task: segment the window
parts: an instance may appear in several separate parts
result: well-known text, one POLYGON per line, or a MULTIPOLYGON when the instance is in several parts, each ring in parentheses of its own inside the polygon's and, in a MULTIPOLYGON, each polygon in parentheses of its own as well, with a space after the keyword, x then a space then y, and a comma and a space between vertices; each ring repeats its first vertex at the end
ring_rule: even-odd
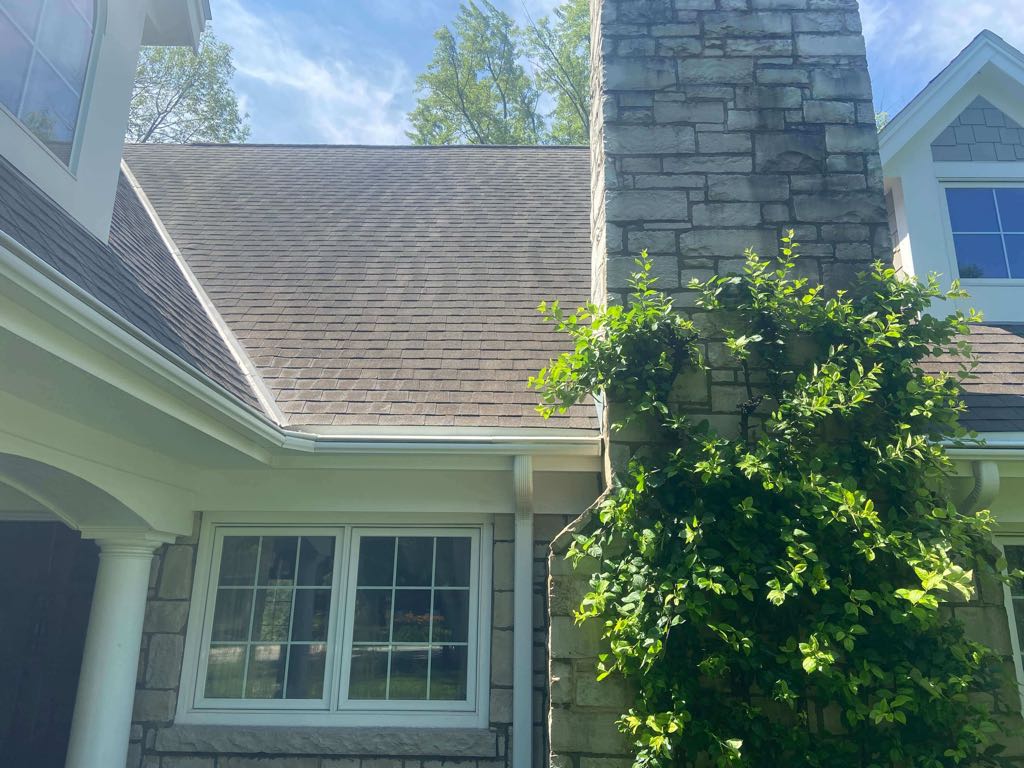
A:
POLYGON ((409 712, 463 713, 474 722, 480 710, 476 687, 483 640, 480 636, 480 529, 467 528, 440 529, 378 529, 347 526, 290 530, 220 526, 214 528, 201 641, 195 668, 195 692, 192 711, 314 713, 343 720, 360 713, 395 714, 405 723, 409 712))
POLYGON ((16 117, 64 163, 69 164, 77 126, 95 26, 95 0, 0 0, 0 103, 16 117))
POLYGON ((946 189, 947 199, 960 277, 964 279, 981 278, 1024 278, 1024 188, 999 187, 995 188, 957 188, 946 189))

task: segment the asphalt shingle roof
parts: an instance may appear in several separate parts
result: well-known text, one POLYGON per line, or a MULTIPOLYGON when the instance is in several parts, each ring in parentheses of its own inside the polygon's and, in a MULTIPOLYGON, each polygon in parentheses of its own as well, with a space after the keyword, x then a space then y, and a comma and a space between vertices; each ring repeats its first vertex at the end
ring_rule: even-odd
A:
POLYGON ((125 147, 125 158, 197 278, 252 360, 291 425, 484 427, 503 428, 550 426, 589 429, 597 427, 593 406, 581 405, 545 423, 535 411, 537 395, 525 387, 527 378, 566 348, 566 339, 543 322, 535 307, 541 300, 557 298, 570 307, 586 301, 590 292, 589 157, 586 148, 385 147, 138 145, 125 147))
MULTIPOLYGON (((973 377, 965 383, 965 397, 969 412, 960 420, 965 426, 978 432, 999 432, 1024 431, 1024 324, 981 324, 972 326, 969 340, 979 362, 973 377)), ((956 370, 958 363, 955 359, 947 358, 931 362, 927 367, 928 371, 956 370)))
POLYGON ((179 267, 167 249, 127 179, 121 174, 118 184, 109 243, 100 241, 42 192, 6 160, 0 156, 0 228, 87 293, 244 402, 258 408, 256 398, 230 352, 179 267))

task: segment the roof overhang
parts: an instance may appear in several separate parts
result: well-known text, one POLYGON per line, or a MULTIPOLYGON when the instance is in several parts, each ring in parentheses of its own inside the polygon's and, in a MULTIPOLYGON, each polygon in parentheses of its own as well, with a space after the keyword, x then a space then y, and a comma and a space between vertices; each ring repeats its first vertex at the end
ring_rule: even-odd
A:
POLYGON ((883 129, 879 136, 879 150, 884 167, 905 147, 916 138, 949 103, 960 92, 977 76, 988 71, 999 73, 1024 87, 1024 54, 990 31, 984 30, 893 119, 883 129))
POLYGON ((198 47, 200 37, 208 21, 212 18, 209 0, 149 0, 143 34, 142 45, 165 46, 183 46, 198 47))

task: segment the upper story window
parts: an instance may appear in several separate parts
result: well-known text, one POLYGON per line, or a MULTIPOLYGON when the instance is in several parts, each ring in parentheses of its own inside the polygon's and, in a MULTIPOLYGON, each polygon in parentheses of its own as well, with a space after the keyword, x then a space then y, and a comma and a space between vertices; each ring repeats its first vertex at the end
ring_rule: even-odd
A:
POLYGON ((989 279, 1024 278, 1024 187, 956 187, 946 189, 947 200, 959 272, 961 279, 989 279))
POLYGON ((0 102, 66 164, 70 163, 95 27, 95 0, 0 0, 0 102))

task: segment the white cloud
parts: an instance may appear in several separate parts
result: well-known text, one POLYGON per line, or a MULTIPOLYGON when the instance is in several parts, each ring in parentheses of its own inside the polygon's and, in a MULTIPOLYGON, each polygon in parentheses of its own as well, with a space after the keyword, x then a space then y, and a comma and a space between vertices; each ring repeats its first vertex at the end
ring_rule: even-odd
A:
POLYGON ((876 98, 881 108, 892 110, 901 106, 911 98, 983 29, 989 29, 1017 47, 1024 46, 1024 9, 1017 3, 1004 0, 861 0, 861 12, 874 75, 876 98))
POLYGON ((412 79, 400 58, 377 54, 372 57, 346 40, 345 30, 334 28, 325 31, 310 18, 300 18, 276 11, 252 13, 242 0, 219 0, 216 10, 216 33, 233 46, 237 88, 243 106, 251 114, 254 130, 251 140, 261 142, 304 142, 381 144, 406 143, 406 98, 412 93, 412 79), (318 45, 309 44, 314 36, 318 45))

